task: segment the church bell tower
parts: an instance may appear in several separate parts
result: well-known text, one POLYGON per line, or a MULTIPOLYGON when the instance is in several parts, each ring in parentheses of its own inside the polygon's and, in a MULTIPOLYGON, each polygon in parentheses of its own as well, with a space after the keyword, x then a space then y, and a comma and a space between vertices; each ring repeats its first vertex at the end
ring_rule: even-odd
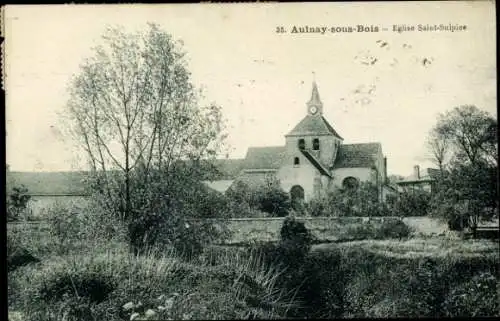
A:
POLYGON ((319 93, 316 82, 314 80, 313 82, 313 86, 310 100, 307 103, 307 111, 308 115, 317 115, 321 116, 323 113, 323 105, 320 99, 319 93))

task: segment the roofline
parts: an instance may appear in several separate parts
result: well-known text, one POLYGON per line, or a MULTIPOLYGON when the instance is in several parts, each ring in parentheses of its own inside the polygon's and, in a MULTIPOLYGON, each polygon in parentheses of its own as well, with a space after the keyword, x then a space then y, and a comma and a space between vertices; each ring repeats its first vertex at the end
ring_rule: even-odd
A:
POLYGON ((56 196, 60 197, 67 196, 89 196, 92 194, 86 193, 47 193, 29 193, 26 195, 33 196, 56 196))
POLYGON ((337 167, 333 166, 332 170, 343 169, 360 168, 368 169, 372 170, 376 170, 377 169, 372 166, 359 166, 343 167, 337 167))
POLYGON ((275 172, 279 170, 277 169, 244 169, 241 171, 246 172, 275 172))
POLYGON ((331 133, 324 132, 322 133, 312 132, 305 132, 292 134, 290 133, 285 135, 285 137, 294 137, 307 135, 320 136, 332 136, 338 138, 343 141, 343 138, 340 137, 331 133))
POLYGON ((427 183, 436 181, 433 179, 421 179, 419 180, 408 180, 395 182, 395 184, 402 185, 412 184, 419 183, 427 183))
POLYGON ((310 153, 306 150, 300 150, 303 155, 313 164, 313 166, 317 168, 322 174, 327 176, 331 178, 332 177, 328 170, 310 153))

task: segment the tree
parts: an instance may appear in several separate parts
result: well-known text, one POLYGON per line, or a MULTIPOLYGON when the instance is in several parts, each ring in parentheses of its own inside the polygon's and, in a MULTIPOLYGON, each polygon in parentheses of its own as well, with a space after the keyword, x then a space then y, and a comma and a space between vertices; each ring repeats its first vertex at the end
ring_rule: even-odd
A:
POLYGON ((140 215, 143 204, 151 204, 151 200, 136 201, 132 198, 149 195, 145 191, 146 187, 151 187, 154 180, 161 180, 162 190, 168 190, 178 183, 174 174, 178 171, 180 163, 189 161, 189 166, 182 168, 184 175, 196 175, 198 169, 206 160, 214 157, 222 146, 225 137, 221 109, 216 105, 201 106, 201 94, 191 82, 185 59, 185 53, 181 49, 181 43, 175 43, 170 35, 159 29, 158 25, 150 24, 145 31, 126 33, 122 28, 110 28, 105 31, 102 44, 94 48, 94 55, 83 63, 79 74, 74 76, 69 87, 70 97, 64 114, 69 126, 68 131, 87 155, 93 174, 93 190, 103 195, 102 200, 109 211, 118 214, 122 221, 130 222, 134 215, 140 215))
POLYGON ((278 180, 274 177, 266 178, 266 182, 261 187, 256 190, 255 195, 257 206, 259 210, 270 214, 274 216, 282 217, 287 216, 291 208, 291 203, 289 194, 282 189, 278 180))
POLYGON ((475 235, 478 224, 481 219, 488 219, 493 217, 498 207, 498 194, 497 167, 492 166, 485 161, 474 164, 455 164, 442 178, 438 183, 438 192, 433 196, 431 204, 432 212, 435 215, 446 219, 450 222, 465 222, 460 228, 469 227, 475 235))
POLYGON ((472 105, 466 105, 455 108, 444 114, 440 115, 437 125, 432 129, 429 139, 433 148, 434 155, 438 164, 442 164, 444 160, 449 147, 452 154, 450 160, 457 159, 474 164, 483 160, 493 164, 497 164, 497 120, 487 113, 472 105))
POLYGON ((426 144, 428 149, 431 154, 432 158, 431 159, 434 163, 439 169, 442 174, 450 151, 450 140, 448 136, 440 132, 442 130, 439 128, 433 128, 430 132, 427 138, 426 144))
POLYGON ((13 186, 8 194, 7 203, 7 220, 12 221, 18 220, 20 216, 23 212, 27 210, 29 201, 30 201, 31 197, 28 193, 28 189, 23 185, 19 186, 13 186))
POLYGON ((496 181, 498 166, 497 136, 496 132, 497 120, 485 112, 472 105, 464 105, 456 108, 440 116, 436 125, 432 130, 428 140, 432 143, 435 158, 438 164, 444 165, 446 154, 446 171, 441 165, 442 173, 436 184, 436 192, 433 196, 431 202, 431 214, 448 220, 450 226, 457 225, 458 230, 469 226, 475 235, 476 228, 481 218, 490 218, 498 207, 497 200, 497 185, 496 181))

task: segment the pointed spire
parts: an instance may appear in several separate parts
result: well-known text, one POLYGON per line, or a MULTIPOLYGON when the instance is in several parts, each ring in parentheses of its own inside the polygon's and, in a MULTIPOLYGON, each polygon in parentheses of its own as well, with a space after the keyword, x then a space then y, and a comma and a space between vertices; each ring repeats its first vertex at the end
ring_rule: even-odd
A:
POLYGON ((321 101, 319 93, 316 82, 317 81, 313 80, 313 84, 311 96, 310 100, 307 102, 308 112, 313 114, 317 112, 318 114, 322 114, 322 109, 323 105, 321 101), (313 110, 312 107, 316 107, 313 110))
POLYGON ((310 102, 309 100, 308 105, 322 106, 322 103, 320 99, 319 93, 316 82, 314 81, 313 80, 313 85, 311 97, 310 102))

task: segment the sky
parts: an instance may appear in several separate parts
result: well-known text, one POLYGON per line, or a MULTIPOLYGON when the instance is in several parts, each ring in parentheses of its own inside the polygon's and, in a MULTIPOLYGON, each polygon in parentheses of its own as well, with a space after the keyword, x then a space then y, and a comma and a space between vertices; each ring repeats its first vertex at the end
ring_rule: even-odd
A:
POLYGON ((177 40, 183 40, 193 83, 204 90, 206 101, 220 104, 227 122, 229 158, 243 158, 250 146, 284 146, 285 136, 306 114, 306 103, 310 98, 313 79, 317 82, 325 117, 347 143, 380 142, 388 163, 388 174, 410 175, 414 165, 433 166, 426 157, 425 138, 439 115, 460 105, 471 104, 496 116, 496 48, 495 6, 493 1, 455 2, 300 3, 208 4, 60 5, 10 6, 4 7, 5 69, 3 84, 6 91, 6 160, 13 171, 59 171, 83 169, 82 155, 61 132, 63 125, 58 115, 63 112, 68 98, 67 85, 71 76, 78 72, 83 59, 92 55, 92 47, 98 44, 107 25, 119 25, 130 31, 145 28, 148 22, 156 23, 177 40), (466 26, 463 31, 418 31, 418 24, 466 26), (294 27, 327 27, 326 33, 291 33, 294 27), (356 32, 357 25, 378 27, 378 32, 356 32), (395 32, 392 25, 415 26, 413 31, 395 32), (330 32, 332 28, 340 28, 352 26, 355 32, 330 32), (277 33, 277 27, 283 27, 287 32, 277 33))

